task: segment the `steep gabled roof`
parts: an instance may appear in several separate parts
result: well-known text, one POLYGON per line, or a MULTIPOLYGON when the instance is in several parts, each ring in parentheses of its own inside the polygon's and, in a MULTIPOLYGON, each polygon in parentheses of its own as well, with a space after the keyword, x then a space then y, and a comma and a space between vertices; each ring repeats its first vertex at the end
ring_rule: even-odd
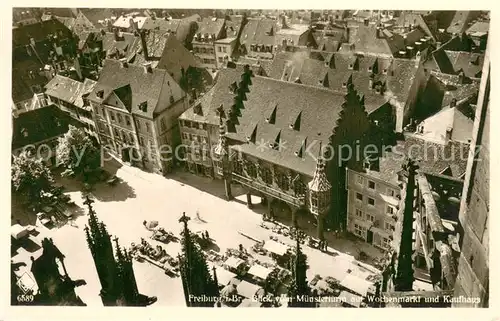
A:
MULTIPOLYGON (((167 97, 172 96, 175 102, 181 99, 185 94, 180 87, 168 73, 168 72, 162 69, 152 69, 151 72, 146 72, 143 67, 131 65, 124 67, 119 61, 113 60, 105 60, 103 66, 98 82, 93 91, 89 96, 89 99, 97 102, 101 102, 107 99, 110 94, 118 89, 126 86, 130 86, 131 96, 131 112, 144 117, 153 118, 158 108, 164 108, 168 106, 157 106, 161 97, 167 97), (141 110, 139 105, 144 103, 145 101, 148 107, 146 111, 141 110), (99 91, 103 92, 102 99, 97 96, 99 91)), ((169 103, 168 99, 164 102, 169 103)))
MULTIPOLYGON (((316 164, 315 159, 319 146, 319 141, 326 143, 337 120, 344 98, 344 94, 336 93, 325 89, 276 80, 265 77, 256 76, 251 79, 252 83, 244 103, 245 108, 241 110, 241 116, 235 132, 227 134, 231 140, 243 143, 238 148, 244 152, 266 160, 275 164, 291 168, 307 175, 312 175, 316 164), (308 149, 301 158, 294 154, 304 141, 307 136, 308 149), (280 150, 259 147, 275 141, 278 134, 281 144, 280 150), (247 143, 247 136, 252 132, 257 125, 255 144, 247 143), (296 121, 300 113, 300 130, 295 130, 289 126, 296 121), (274 123, 265 121, 271 114, 275 114, 274 123)), ((241 80, 241 73, 233 69, 220 70, 218 80, 212 89, 197 102, 201 103, 204 117, 196 115, 191 108, 182 114, 181 119, 192 120, 214 124, 218 124, 217 108, 222 105, 225 110, 225 114, 229 114, 229 109, 233 102, 233 96, 228 89, 233 82, 241 80)))

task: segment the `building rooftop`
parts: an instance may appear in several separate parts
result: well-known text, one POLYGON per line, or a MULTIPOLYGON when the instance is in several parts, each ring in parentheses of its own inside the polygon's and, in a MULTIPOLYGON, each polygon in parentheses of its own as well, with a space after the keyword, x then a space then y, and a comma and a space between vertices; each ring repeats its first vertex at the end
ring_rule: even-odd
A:
MULTIPOLYGON (((350 79, 357 90, 365 94, 365 98, 377 103, 386 101, 395 96, 399 102, 406 102, 412 84, 416 76, 417 67, 414 61, 406 59, 378 57, 374 55, 359 55, 352 53, 331 53, 312 51, 310 53, 304 52, 289 53, 291 52, 278 53, 270 66, 268 76, 276 79, 292 81, 299 79, 302 84, 322 87, 341 92, 346 92, 345 83, 350 79), (381 83, 386 85, 386 95, 377 94, 375 89, 370 89, 369 82, 371 73, 374 73, 373 84, 381 83)), ((365 100, 365 104, 370 103, 365 100)))
POLYGON ((453 34, 460 34, 465 31, 468 26, 469 23, 481 15, 481 11, 456 11, 456 12, 450 24, 446 30, 448 33, 453 34))
POLYGON ((488 21, 478 21, 471 25, 466 31, 467 36, 468 35, 477 36, 485 35, 489 33, 490 26, 490 22, 488 21))
POLYGON ((278 29, 278 25, 276 20, 261 18, 250 18, 247 23, 244 27, 241 34, 240 39, 240 43, 246 47, 247 52, 250 52, 250 45, 254 44, 267 45, 275 46, 275 35, 278 29))
POLYGON ((19 114, 18 116, 13 118, 12 149, 17 149, 30 144, 35 144, 42 141, 60 136, 67 132, 70 124, 75 125, 78 123, 65 112, 64 112, 54 105, 48 105, 50 106, 43 107, 19 114))
POLYGON ((72 34, 70 30, 62 23, 55 19, 50 19, 52 20, 43 21, 33 24, 21 26, 22 27, 13 28, 13 37, 12 39, 13 43, 13 47, 31 45, 31 38, 36 42, 40 42, 44 41, 48 39, 50 35, 56 35, 60 39, 71 38, 72 34))
MULTIPOLYGON (((155 113, 169 106, 170 104, 159 106, 158 103, 162 97, 172 97, 173 101, 177 102, 185 95, 179 86, 166 70, 160 69, 152 69, 148 72, 142 67, 131 65, 124 66, 120 61, 108 59, 104 61, 102 70, 97 84, 92 92, 89 96, 90 100, 100 103, 106 103, 108 98, 113 94, 118 97, 125 107, 130 112, 145 117, 152 118, 157 115, 155 113)), ((162 103, 168 102, 168 99, 162 103)))
POLYGON ((110 32, 106 32, 102 39, 102 45, 104 50, 108 56, 116 55, 116 53, 119 53, 119 58, 124 57, 128 59, 140 48, 140 39, 132 33, 122 32, 115 32, 117 33, 110 32))
MULTIPOLYGON (((291 168, 301 173, 312 176, 315 169, 320 140, 326 145, 334 127, 344 99, 344 95, 320 88, 285 82, 265 77, 254 76, 244 106, 235 132, 228 133, 228 138, 241 143, 237 148, 246 154, 250 154, 275 164, 291 168), (281 144, 279 150, 270 149, 268 145, 275 140, 279 134, 281 144), (295 155, 305 143, 310 152, 304 152, 302 158, 295 155), (295 123, 299 118, 300 130, 291 129, 290 125, 295 123), (275 123, 271 124, 265 120, 275 113, 275 123), (247 138, 255 132, 255 143, 247 142, 247 138)), ((189 109, 180 118, 218 125, 217 109, 222 105, 227 116, 233 103, 233 95, 228 88, 233 84, 240 81, 241 73, 233 69, 226 69, 220 71, 218 80, 213 88, 194 104, 201 107, 202 115, 194 113, 194 109, 189 109)))
POLYGON ((215 37, 216 38, 212 40, 216 40, 219 36, 225 23, 225 19, 207 18, 203 18, 202 22, 198 22, 198 28, 196 32, 197 35, 201 35, 205 36, 210 35, 210 36, 214 35, 215 37))
POLYGON ((424 64, 425 67, 432 70, 436 70, 448 74, 457 74, 463 70, 465 76, 471 78, 480 78, 482 70, 484 58, 484 54, 459 51, 453 51, 438 49, 433 52, 424 64))
POLYGON ((46 88, 45 93, 50 96, 57 98, 63 101, 68 103, 73 104, 80 94, 81 88, 83 87, 83 83, 73 79, 59 75, 54 76, 45 87, 46 88))

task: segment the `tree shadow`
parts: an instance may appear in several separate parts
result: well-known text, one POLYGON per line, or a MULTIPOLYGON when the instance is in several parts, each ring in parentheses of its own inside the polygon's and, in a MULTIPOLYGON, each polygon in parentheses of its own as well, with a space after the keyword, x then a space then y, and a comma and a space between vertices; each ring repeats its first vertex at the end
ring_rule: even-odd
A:
MULTIPOLYGON (((136 196, 135 190, 127 183, 121 180, 114 185, 109 185, 105 183, 101 183, 94 185, 92 190, 90 192, 96 199, 103 202, 120 201, 124 201, 130 198, 135 198, 136 196)), ((83 198, 87 192, 82 192, 83 198)))

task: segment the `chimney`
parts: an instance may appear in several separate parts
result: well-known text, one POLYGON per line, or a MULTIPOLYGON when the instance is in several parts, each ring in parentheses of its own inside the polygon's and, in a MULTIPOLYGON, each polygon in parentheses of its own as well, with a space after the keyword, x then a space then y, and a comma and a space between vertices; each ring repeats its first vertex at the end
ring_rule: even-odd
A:
POLYGON ((368 81, 369 90, 372 90, 373 88, 373 75, 374 74, 370 75, 369 82, 368 81))
POLYGON ((376 31, 376 37, 380 39, 383 38, 382 28, 379 26, 377 26, 376 31))
POLYGON ((284 29, 288 28, 286 21, 286 15, 282 15, 281 21, 282 23, 282 29, 284 29))
POLYGON ((456 107, 457 101, 457 99, 453 98, 450 103, 450 106, 451 108, 456 107))
POLYGON ((144 72, 147 73, 152 73, 153 71, 151 64, 151 62, 146 62, 144 63, 143 64, 144 68, 144 72))
POLYGON ((141 39, 141 43, 143 54, 145 59, 148 60, 149 56, 148 54, 148 50, 146 40, 146 34, 145 36, 146 31, 144 30, 143 30, 139 32, 139 35, 141 39))
POLYGON ((115 41, 119 41, 120 39, 119 31, 118 28, 113 28, 113 30, 115 41))
POLYGON ((121 64, 123 68, 127 68, 128 66, 127 58, 123 58, 121 59, 120 60, 121 64))
POLYGON ((416 44, 414 44, 417 51, 421 51, 422 49, 422 42, 418 41, 416 42, 414 43, 416 44))
POLYGON ((100 32, 103 37, 106 33, 104 29, 101 29, 100 32))
POLYGON ((129 27, 131 31, 135 31, 136 30, 135 27, 135 23, 133 18, 131 16, 129 19, 129 27))
POLYGON ((463 70, 461 71, 460 72, 458 76, 458 80, 460 84, 464 84, 465 76, 463 70))
POLYGON ((369 25, 369 19, 364 19, 364 25, 367 26, 369 25))
POLYGON ((30 42, 31 46, 33 46, 34 47, 36 43, 35 42, 34 38, 30 38, 30 42))
POLYGON ((452 127, 448 127, 446 130, 446 140, 447 142, 451 140, 452 140, 453 127, 452 129, 452 127))
POLYGON ((191 93, 192 99, 195 100, 197 99, 197 93, 195 88, 192 88, 191 93))
POLYGON ((406 46, 406 49, 408 57, 411 57, 409 58, 413 57, 414 51, 414 47, 410 46, 406 46))

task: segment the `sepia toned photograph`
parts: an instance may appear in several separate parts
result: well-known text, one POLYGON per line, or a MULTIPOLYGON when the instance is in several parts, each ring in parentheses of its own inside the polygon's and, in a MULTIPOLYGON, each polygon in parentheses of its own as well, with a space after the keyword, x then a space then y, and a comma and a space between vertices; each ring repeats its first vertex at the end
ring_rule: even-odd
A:
POLYGON ((10 306, 161 307, 438 308, 489 308, 489 182, 490 12, 486 10, 350 10, 111 8, 16 7, 12 8, 11 141, 10 306))

